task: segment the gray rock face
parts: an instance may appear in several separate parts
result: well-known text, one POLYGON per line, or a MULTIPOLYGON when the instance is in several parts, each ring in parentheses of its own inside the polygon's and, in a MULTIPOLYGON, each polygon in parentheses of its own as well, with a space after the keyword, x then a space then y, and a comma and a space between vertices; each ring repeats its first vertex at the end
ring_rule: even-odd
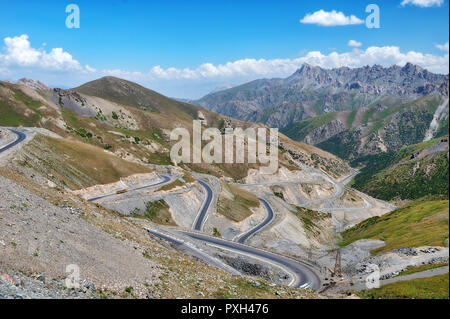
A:
POLYGON ((64 90, 56 88, 52 91, 54 93, 52 98, 54 103, 59 105, 63 108, 72 110, 81 116, 90 117, 94 117, 96 114, 92 109, 88 107, 88 103, 86 99, 82 95, 75 91, 69 90, 64 90))
POLYGON ((36 81, 31 79, 25 78, 23 78, 19 80, 18 79, 17 84, 19 84, 24 85, 34 90, 51 90, 51 88, 46 84, 40 81, 36 81))
POLYGON ((326 124, 315 129, 304 138, 303 142, 312 145, 316 145, 346 130, 346 126, 339 120, 335 120, 326 124))

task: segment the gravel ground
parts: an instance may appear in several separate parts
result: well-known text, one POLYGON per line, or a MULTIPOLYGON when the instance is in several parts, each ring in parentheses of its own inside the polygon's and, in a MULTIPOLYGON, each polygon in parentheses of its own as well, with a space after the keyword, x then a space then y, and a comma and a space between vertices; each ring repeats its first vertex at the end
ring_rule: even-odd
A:
POLYGON ((9 144, 15 140, 15 138, 8 130, 1 128, 0 129, 0 148, 9 144))
POLYGON ((96 298, 94 291, 96 286, 87 281, 82 282, 78 289, 67 289, 63 280, 52 279, 48 279, 41 273, 28 276, 19 273, 3 272, 0 268, 0 299, 89 299, 96 298))
POLYGON ((153 262, 142 255, 142 250, 130 241, 117 239, 85 221, 82 217, 83 211, 69 207, 58 207, 31 193, 10 180, 0 177, 0 244, 0 267, 7 271, 13 269, 25 274, 41 273, 50 280, 56 279, 61 280, 67 276, 66 265, 77 264, 80 269, 80 277, 84 280, 94 283, 97 288, 110 290, 123 291, 126 287, 133 286, 137 295, 146 293, 145 283, 154 281, 160 273, 153 262))

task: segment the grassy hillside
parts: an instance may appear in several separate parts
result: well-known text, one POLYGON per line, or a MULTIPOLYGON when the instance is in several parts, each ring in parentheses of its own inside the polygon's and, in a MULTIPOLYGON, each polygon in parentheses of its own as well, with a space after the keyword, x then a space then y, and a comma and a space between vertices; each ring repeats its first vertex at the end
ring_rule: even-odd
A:
POLYGON ((151 173, 151 169, 141 165, 123 160, 111 154, 100 148, 84 143, 62 139, 57 139, 39 135, 34 140, 24 147, 25 154, 20 163, 23 169, 29 168, 40 173, 44 176, 51 176, 51 178, 57 185, 66 186, 74 190, 99 184, 105 184, 118 181, 120 178, 140 173, 151 173))
POLYGON ((393 283, 374 289, 359 292, 355 293, 362 298, 369 299, 449 299, 449 274, 447 274, 426 278, 415 279, 393 283))
POLYGON ((43 104, 40 102, 32 99, 24 94, 19 90, 15 89, 10 90, 10 85, 0 82, 0 126, 39 126, 39 122, 42 116, 37 109, 43 104))
POLYGON ((72 89, 78 92, 91 96, 95 96, 124 105, 126 105, 172 117, 173 120, 192 122, 192 120, 198 118, 198 111, 200 111, 206 116, 208 121, 212 124, 218 124, 223 117, 194 105, 177 101, 164 96, 156 92, 129 81, 113 77, 105 77, 100 79, 87 83, 79 87, 72 89))
POLYGON ((252 215, 253 213, 249 208, 259 207, 260 203, 257 197, 253 194, 239 188, 231 184, 222 183, 222 187, 224 188, 219 197, 217 205, 217 211, 218 213, 235 222, 240 222, 252 215))
POLYGON ((399 209, 381 217, 374 217, 365 221, 342 233, 342 238, 341 246, 346 246, 360 239, 376 239, 385 241, 385 246, 371 251, 374 253, 378 253, 390 251, 397 248, 412 246, 417 247, 429 245, 432 246, 444 246, 449 236, 449 200, 433 201, 429 201, 423 199, 411 203, 399 209))
POLYGON ((310 132, 317 128, 329 123, 335 119, 337 113, 326 113, 321 115, 292 124, 282 130, 282 132, 291 138, 298 141, 302 141, 310 132))
POLYGON ((401 199, 417 199, 429 195, 441 195, 448 198, 449 186, 449 181, 448 142, 441 142, 449 139, 447 137, 443 139, 437 139, 405 147, 397 151, 379 154, 374 156, 369 156, 358 161, 358 164, 364 166, 359 175, 355 176, 352 186, 357 189, 370 195, 384 200, 401 199))
MULTIPOLYGON (((18 84, 7 82, 0 82, 0 126, 19 126, 42 127, 54 132, 65 138, 73 139, 108 150, 125 160, 162 165, 171 165, 169 151, 174 142, 169 140, 169 132, 177 126, 192 130, 192 120, 205 119, 207 123, 203 128, 210 127, 222 128, 226 126, 246 128, 255 125, 234 119, 229 119, 196 106, 176 101, 131 82, 111 77, 106 77, 86 84, 72 90, 53 90, 37 92, 18 84)), ((306 164, 319 166, 333 176, 343 176, 348 170, 347 164, 331 155, 316 148, 292 141, 280 133, 280 140, 297 154, 302 154, 301 161, 306 164)), ((237 181, 245 178, 249 168, 259 169, 260 164, 202 164, 185 165, 193 170, 218 176, 227 176, 237 181)), ((291 169, 298 169, 280 152, 279 160, 280 164, 291 169)), ((203 141, 203 146, 208 142, 203 141)))
POLYGON ((177 226, 177 224, 173 221, 172 216, 169 210, 170 208, 168 204, 163 200, 159 200, 154 202, 148 202, 146 205, 146 210, 144 215, 138 214, 134 214, 133 217, 144 218, 161 225, 177 226))

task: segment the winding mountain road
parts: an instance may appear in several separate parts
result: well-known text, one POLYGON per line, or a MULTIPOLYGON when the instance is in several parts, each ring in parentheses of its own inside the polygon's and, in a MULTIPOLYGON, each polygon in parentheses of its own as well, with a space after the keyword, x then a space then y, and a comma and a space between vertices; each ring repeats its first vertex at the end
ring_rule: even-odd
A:
POLYGON ((198 181, 202 187, 206 190, 207 196, 195 220, 192 227, 194 230, 201 231, 206 220, 208 211, 213 199, 213 191, 210 186, 206 183, 200 180, 198 180, 198 181))
MULTIPOLYGON (((192 238, 203 242, 210 245, 229 250, 268 262, 284 269, 291 275, 292 279, 288 286, 302 288, 319 289, 321 285, 321 280, 311 265, 280 255, 242 244, 246 240, 269 224, 273 219, 275 214, 269 204, 264 199, 260 198, 260 200, 265 206, 269 216, 260 224, 246 233, 240 236, 237 243, 209 236, 203 234, 186 231, 178 231, 192 238)), ((199 180, 199 182, 206 190, 207 196, 194 223, 193 228, 196 230, 201 230, 206 219, 208 211, 213 199, 213 191, 207 183, 199 180)), ((26 138, 26 134, 12 129, 8 129, 17 136, 16 140, 0 149, 1 153, 23 142, 26 138)), ((132 189, 122 195, 157 186, 167 183, 171 180, 168 176, 161 175, 163 180, 157 183, 132 189)), ((195 252, 192 253, 200 258, 207 260, 211 264, 223 269, 224 264, 219 264, 218 261, 203 253, 195 252)), ((148 231, 152 234, 178 245, 185 245, 180 241, 168 236, 164 236, 148 231)), ((112 193, 88 199, 90 202, 119 195, 116 193, 112 193)), ((187 249, 193 249, 187 246, 187 249)))
POLYGON ((237 238, 237 242, 230 241, 213 237, 200 233, 207 218, 207 214, 213 199, 213 191, 209 185, 203 181, 198 180, 201 185, 206 190, 207 196, 193 224, 193 230, 198 232, 186 231, 178 231, 191 238, 222 249, 230 250, 234 252, 256 258, 280 267, 290 274, 291 274, 292 280, 288 286, 304 288, 319 289, 321 285, 321 279, 314 270, 312 266, 309 266, 305 263, 288 258, 284 256, 253 247, 243 244, 246 240, 264 228, 274 219, 275 215, 273 210, 265 199, 259 198, 267 210, 268 214, 264 221, 249 231, 241 235, 237 238))
POLYGON ((280 267, 285 270, 291 275, 292 279, 288 286, 299 288, 308 288, 316 290, 321 287, 321 279, 313 269, 313 266, 307 264, 307 263, 296 260, 277 254, 250 246, 210 236, 204 234, 187 231, 179 231, 182 233, 192 238, 206 243, 212 246, 242 254, 261 260, 280 267))
POLYGON ((114 196, 123 195, 129 194, 129 193, 138 191, 149 188, 154 187, 168 183, 171 180, 170 177, 163 175, 160 176, 164 179, 163 180, 157 183, 144 186, 136 188, 130 190, 125 193, 121 194, 113 193, 107 194, 92 198, 88 199, 88 201, 93 202, 102 199, 114 196))
POLYGON ((188 252, 189 254, 198 258, 210 265, 224 270, 234 275, 241 275, 241 273, 235 269, 216 258, 213 257, 196 248, 192 245, 172 236, 153 229, 147 229, 148 233, 166 241, 184 251, 188 252))
POLYGON ((262 202, 265 207, 268 214, 264 221, 253 228, 247 232, 242 234, 237 237, 235 241, 242 244, 246 242, 249 238, 261 230, 269 224, 271 223, 275 216, 273 210, 266 200, 260 198, 258 199, 262 202))
POLYGON ((19 144, 25 140, 26 138, 26 134, 22 132, 12 129, 7 129, 10 131, 16 135, 17 135, 17 139, 13 142, 1 148, 0 149, 0 153, 1 153, 19 144))

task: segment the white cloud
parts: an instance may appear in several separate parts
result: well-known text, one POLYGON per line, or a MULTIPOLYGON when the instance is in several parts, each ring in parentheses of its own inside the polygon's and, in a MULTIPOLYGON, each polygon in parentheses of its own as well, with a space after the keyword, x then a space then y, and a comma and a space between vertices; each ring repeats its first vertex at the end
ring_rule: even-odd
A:
POLYGON ((402 6, 405 6, 409 4, 412 5, 422 7, 427 7, 440 6, 443 4, 444 0, 403 0, 401 3, 402 6))
POLYGON ((332 12, 327 12, 323 10, 319 10, 311 14, 307 14, 300 22, 304 24, 315 24, 323 26, 339 26, 352 25, 363 24, 364 21, 353 15, 347 16, 342 12, 338 12, 335 10, 330 11, 332 12))
POLYGON ((437 44, 436 47, 437 48, 442 51, 450 52, 449 51, 449 42, 444 43, 446 44, 441 45, 437 44))
POLYGON ((362 43, 355 40, 351 40, 348 42, 348 46, 353 47, 361 47, 362 45, 362 43))
POLYGON ((425 53, 413 51, 402 52, 398 46, 370 47, 364 50, 356 47, 347 52, 324 54, 319 51, 304 52, 301 57, 290 59, 256 59, 248 58, 220 64, 204 63, 195 68, 182 68, 155 66, 147 71, 135 71, 115 69, 109 70, 100 70, 88 65, 83 66, 68 53, 59 48, 53 49, 49 52, 38 49, 32 48, 27 36, 23 36, 5 39, 6 49, 0 53, 0 76, 13 80, 26 76, 64 86, 77 85, 103 76, 110 75, 134 81, 161 91, 171 96, 189 96, 194 92, 197 97, 224 83, 241 83, 260 78, 283 77, 289 76, 305 63, 326 68, 333 68, 345 66, 352 68, 377 64, 387 67, 393 65, 403 66, 408 62, 420 65, 432 72, 444 74, 449 73, 449 64, 448 43, 435 46, 444 51, 442 55, 425 53))
POLYGON ((327 68, 332 68, 345 66, 352 67, 360 67, 366 65, 373 65, 377 64, 385 66, 398 65, 403 66, 408 62, 422 66, 432 72, 441 73, 448 73, 449 69, 448 54, 441 56, 412 51, 404 53, 400 51, 400 48, 395 46, 386 46, 384 47, 368 47, 365 51, 357 49, 350 52, 342 53, 334 52, 328 55, 324 55, 319 52, 311 52, 301 59, 305 62, 327 68))
POLYGON ((85 68, 87 72, 94 73, 98 71, 96 69, 91 67, 88 65, 86 65, 85 68))
POLYGON ((181 69, 170 67, 165 69, 160 66, 155 66, 147 73, 113 70, 105 71, 107 74, 112 75, 138 79, 167 80, 192 80, 229 78, 244 77, 265 77, 286 76, 296 71, 304 62, 325 68, 333 68, 345 66, 352 67, 358 67, 379 64, 387 67, 395 64, 402 66, 408 62, 422 66, 432 72, 441 73, 448 73, 449 69, 448 54, 441 56, 412 51, 408 52, 401 52, 399 47, 393 46, 386 46, 384 47, 370 47, 365 50, 355 49, 349 52, 339 53, 335 52, 325 55, 318 51, 311 51, 302 57, 294 59, 274 59, 270 60, 262 59, 244 59, 217 65, 206 63, 201 65, 194 69, 187 68, 181 69))
POLYGON ((48 52, 31 47, 31 45, 28 39, 28 35, 20 35, 12 38, 8 37, 4 39, 5 46, 4 53, 0 53, 0 65, 19 67, 33 67, 42 68, 48 70, 58 71, 71 70, 78 70, 82 69, 78 61, 74 60, 72 56, 61 48, 55 48, 48 52))

